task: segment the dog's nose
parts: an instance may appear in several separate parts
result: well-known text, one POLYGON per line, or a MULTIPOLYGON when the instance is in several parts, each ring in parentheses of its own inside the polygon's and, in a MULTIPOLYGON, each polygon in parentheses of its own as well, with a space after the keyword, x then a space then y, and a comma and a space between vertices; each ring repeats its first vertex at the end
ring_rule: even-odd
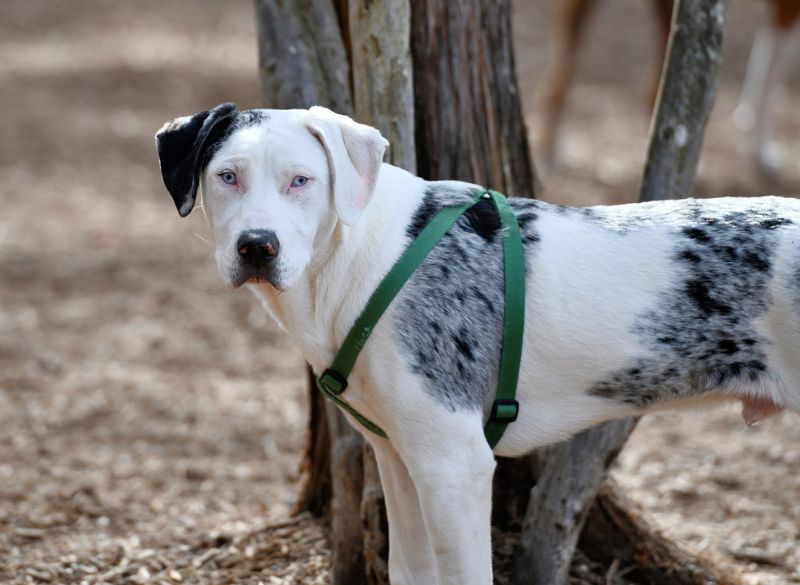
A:
POLYGON ((237 241, 237 250, 240 257, 244 262, 254 265, 262 265, 268 263, 276 257, 279 251, 279 241, 274 232, 269 230, 249 230, 241 234, 237 241))

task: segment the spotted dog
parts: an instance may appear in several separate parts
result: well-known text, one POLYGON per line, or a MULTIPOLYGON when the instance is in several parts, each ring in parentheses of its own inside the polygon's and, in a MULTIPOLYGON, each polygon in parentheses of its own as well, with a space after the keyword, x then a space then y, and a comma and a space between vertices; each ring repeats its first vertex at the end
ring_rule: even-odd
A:
MULTIPOLYGON (((496 388, 503 316, 502 233, 498 217, 488 203, 480 203, 460 218, 402 289, 373 331, 356 364, 344 398, 388 433, 389 440, 366 434, 375 451, 386 496, 390 537, 390 574, 392 583, 491 584, 490 507, 494 455, 517 456, 606 420, 643 413, 657 407, 739 399, 749 423, 786 408, 800 412, 800 201, 766 197, 672 201, 579 209, 524 199, 509 199, 521 229, 526 258, 526 316, 518 393, 521 412, 492 453, 482 431, 496 388)), ((230 287, 248 285, 318 373, 327 368, 366 301, 400 254, 440 208, 468 200, 477 186, 455 181, 429 182, 381 161, 387 144, 378 131, 324 109, 239 111, 233 104, 168 122, 155 136, 164 182, 182 216, 191 212, 199 191, 213 234, 220 277, 230 287)))

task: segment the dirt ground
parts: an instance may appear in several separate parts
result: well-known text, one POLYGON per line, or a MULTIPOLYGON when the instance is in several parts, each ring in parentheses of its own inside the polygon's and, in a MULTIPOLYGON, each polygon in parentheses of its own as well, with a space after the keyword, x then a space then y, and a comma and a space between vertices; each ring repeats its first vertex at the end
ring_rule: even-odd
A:
MULTIPOLYGON (((252 2, 248 1, 142 0, 138 2, 7 0, 0 4, 0 107, 4 111, 0 162, 0 581, 10 583, 234 583, 326 583, 329 558, 324 526, 308 517, 288 519, 298 480, 297 466, 305 420, 301 358, 245 291, 226 291, 219 283, 201 213, 181 221, 160 182, 151 135, 165 120, 230 100, 248 108, 260 105, 252 2)), ((800 583, 800 428, 797 417, 786 415, 747 430, 734 410, 663 414, 645 417, 612 474, 665 532, 690 548, 717 559, 753 584, 800 583)), ((545 199, 581 205, 634 200, 644 158, 648 122, 640 91, 656 56, 647 4, 636 0, 608 0, 595 15, 566 118, 563 166, 545 178, 545 199)), ((706 195, 800 194, 800 168, 795 162, 781 182, 765 181, 739 158, 731 119, 753 33, 765 16, 765 5, 754 0, 731 0, 723 79, 695 192, 706 195)), ((545 65, 550 1, 520 0, 515 20, 519 72, 528 119, 536 127, 536 86, 545 65)), ((796 78, 776 102, 776 132, 794 162, 800 159, 799 83, 796 78)))

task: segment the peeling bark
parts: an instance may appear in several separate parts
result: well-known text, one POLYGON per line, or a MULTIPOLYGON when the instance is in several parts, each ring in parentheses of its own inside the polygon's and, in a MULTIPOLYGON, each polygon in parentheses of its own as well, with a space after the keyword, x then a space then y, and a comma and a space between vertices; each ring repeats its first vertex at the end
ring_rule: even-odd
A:
POLYGON ((530 158, 526 129, 518 96, 511 33, 509 0, 490 2, 482 0, 412 0, 411 41, 413 57, 418 173, 426 179, 456 179, 476 182, 511 195, 529 197, 535 193, 535 176, 530 158))
POLYGON ((416 172, 416 159, 414 135, 413 71, 410 49, 410 8, 408 0, 353 0, 348 3, 348 19, 354 108, 359 121, 377 127, 390 143, 387 158, 388 162, 412 172, 416 172))
POLYGON ((337 13, 330 0, 256 0, 256 18, 258 27, 259 61, 260 76, 265 104, 267 108, 307 108, 313 105, 322 105, 344 114, 352 114, 352 104, 349 82, 350 70, 343 42, 337 13))

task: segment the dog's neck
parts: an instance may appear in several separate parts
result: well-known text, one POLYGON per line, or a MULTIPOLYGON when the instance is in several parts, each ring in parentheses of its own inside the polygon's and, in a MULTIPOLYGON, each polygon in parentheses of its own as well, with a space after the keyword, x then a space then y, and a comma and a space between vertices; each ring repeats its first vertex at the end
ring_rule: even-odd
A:
POLYGON ((407 245, 406 229, 424 194, 426 182, 410 173, 388 164, 383 164, 374 196, 359 220, 353 226, 345 226, 335 217, 319 231, 311 264, 295 285, 280 293, 267 284, 253 284, 249 286, 262 301, 268 311, 298 346, 306 359, 318 373, 329 366, 342 341, 374 290, 407 245))

